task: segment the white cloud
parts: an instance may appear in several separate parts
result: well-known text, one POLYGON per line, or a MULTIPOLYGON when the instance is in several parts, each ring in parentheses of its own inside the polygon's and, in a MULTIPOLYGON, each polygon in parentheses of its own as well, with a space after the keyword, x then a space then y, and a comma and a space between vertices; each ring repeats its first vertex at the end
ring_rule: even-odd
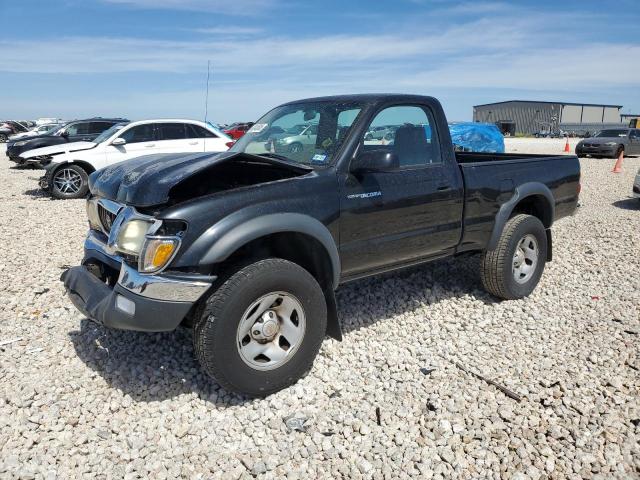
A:
POLYGON ((192 29, 193 32, 211 35, 231 36, 240 35, 256 35, 264 31, 260 28, 248 27, 236 26, 228 25, 230 26, 225 26, 205 28, 200 28, 192 29))
POLYGON ((512 48, 522 45, 525 37, 517 24, 488 28, 483 20, 434 34, 333 35, 304 38, 278 37, 274 36, 239 40, 214 39, 210 41, 172 41, 130 38, 86 37, 71 37, 48 41, 14 40, 0 42, 3 53, 0 71, 43 73, 169 72, 182 73, 201 70, 202 64, 210 59, 216 68, 231 72, 242 72, 257 68, 311 68, 325 71, 329 76, 331 67, 355 65, 359 63, 378 64, 385 62, 419 61, 441 62, 446 55, 468 54, 470 45, 482 45, 485 50, 502 49, 506 43, 512 48))
MULTIPOLYGON (((138 86, 129 86, 115 98, 98 96, 85 103, 74 98, 73 92, 68 92, 67 98, 34 93, 27 99, 8 98, 2 103, 6 111, 46 107, 57 115, 77 116, 83 114, 154 116, 160 115, 199 116, 204 96, 199 82, 183 85, 182 78, 195 79, 195 75, 176 78, 175 87, 155 87, 152 78, 169 74, 205 74, 207 60, 212 60, 213 72, 211 103, 212 118, 221 121, 253 118, 273 105, 292 99, 326 94, 388 91, 438 94, 451 94, 455 89, 468 103, 474 94, 487 102, 510 91, 535 92, 562 100, 630 102, 640 77, 640 63, 630 60, 640 57, 640 40, 606 43, 589 40, 597 37, 597 30, 572 31, 571 42, 564 26, 569 16, 532 14, 506 9, 497 23, 494 18, 483 18, 458 23, 452 27, 424 23, 424 27, 391 28, 384 33, 374 34, 310 35, 303 37, 270 34, 248 25, 223 25, 199 29, 204 36, 191 41, 97 37, 71 37, 39 40, 15 39, 0 41, 0 49, 3 53, 0 72, 78 75, 88 77, 133 72, 149 73, 147 82, 138 86), (491 98, 481 97, 488 89, 493 92, 491 98), (589 92, 584 99, 577 92, 589 92), (597 69, 591 66, 595 58, 597 69), (597 100, 593 95, 605 95, 597 100)), ((143 4, 148 0, 110 0, 143 4)), ((187 0, 192 6, 198 2, 187 0)))

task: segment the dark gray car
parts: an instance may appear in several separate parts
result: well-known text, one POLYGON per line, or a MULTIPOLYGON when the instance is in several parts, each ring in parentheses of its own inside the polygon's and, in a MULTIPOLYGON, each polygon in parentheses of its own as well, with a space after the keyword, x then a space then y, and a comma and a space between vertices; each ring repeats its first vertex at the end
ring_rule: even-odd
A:
POLYGON ((584 139, 577 144, 575 150, 576 155, 581 156, 591 155, 593 157, 602 157, 617 158, 622 153, 627 156, 632 155, 640 155, 640 129, 629 128, 604 129, 592 137, 584 139))

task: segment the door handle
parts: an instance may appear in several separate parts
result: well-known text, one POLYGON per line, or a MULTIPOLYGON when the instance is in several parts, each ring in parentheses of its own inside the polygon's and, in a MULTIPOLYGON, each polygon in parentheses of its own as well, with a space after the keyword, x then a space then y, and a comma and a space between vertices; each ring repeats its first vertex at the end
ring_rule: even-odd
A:
POLYGON ((144 146, 147 148, 155 147, 155 144, 148 144, 144 146))
POLYGON ((194 141, 196 142, 189 142, 189 145, 198 145, 199 143, 199 141, 194 141))

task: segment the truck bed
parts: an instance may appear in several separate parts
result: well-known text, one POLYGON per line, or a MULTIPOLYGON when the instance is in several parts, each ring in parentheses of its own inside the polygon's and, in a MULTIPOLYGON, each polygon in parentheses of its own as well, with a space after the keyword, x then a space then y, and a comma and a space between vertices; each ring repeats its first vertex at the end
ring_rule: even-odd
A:
POLYGON ((579 191, 580 169, 578 158, 573 155, 508 154, 456 152, 455 155, 464 179, 465 196, 464 231, 459 251, 476 250, 486 246, 501 206, 510 200, 516 194, 516 190, 534 181, 547 187, 553 198, 553 221, 574 213, 577 205, 579 191))

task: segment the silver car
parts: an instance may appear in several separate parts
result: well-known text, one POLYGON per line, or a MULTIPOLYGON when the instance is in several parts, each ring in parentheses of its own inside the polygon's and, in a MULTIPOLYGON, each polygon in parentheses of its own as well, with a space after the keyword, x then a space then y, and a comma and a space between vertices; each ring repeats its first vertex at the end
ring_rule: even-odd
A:
POLYGON ((302 129, 299 134, 284 136, 275 140, 276 151, 281 151, 289 153, 300 153, 306 150, 314 149, 315 148, 318 131, 318 124, 309 124, 302 129))

